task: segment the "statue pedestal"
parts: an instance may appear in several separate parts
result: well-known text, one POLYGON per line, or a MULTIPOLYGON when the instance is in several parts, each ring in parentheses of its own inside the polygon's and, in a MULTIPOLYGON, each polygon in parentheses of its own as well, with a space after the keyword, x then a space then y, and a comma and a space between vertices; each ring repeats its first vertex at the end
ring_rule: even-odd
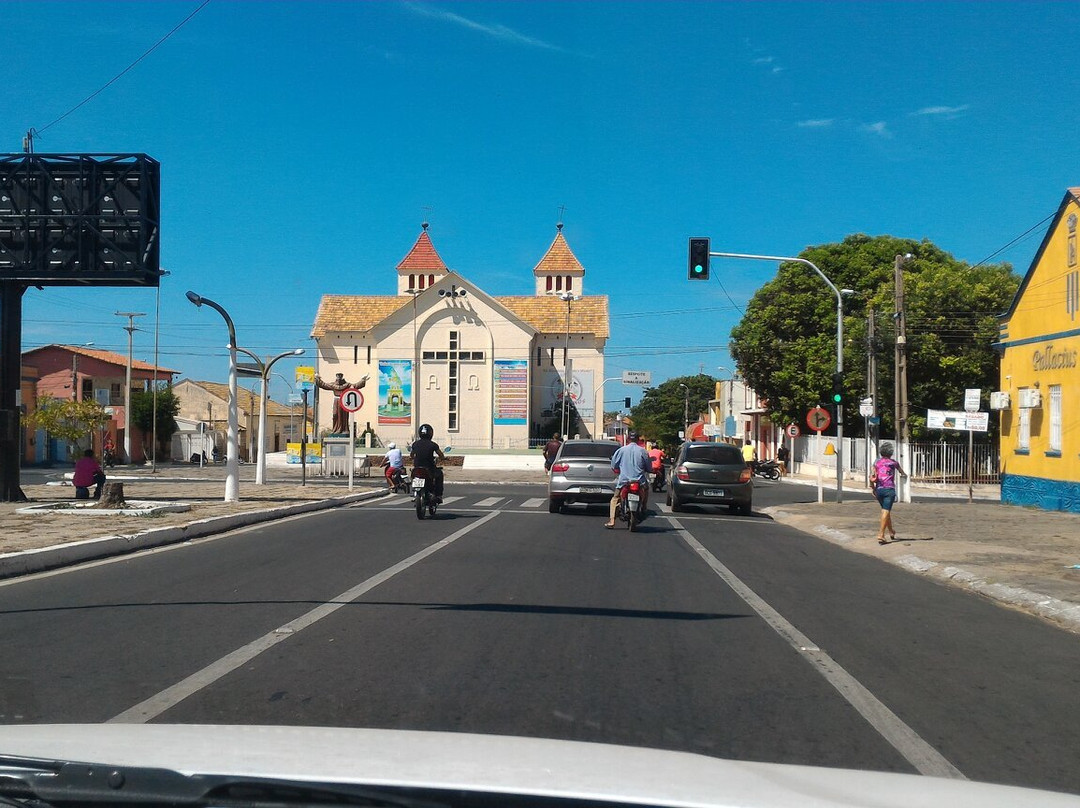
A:
POLYGON ((326 435, 323 440, 323 451, 322 472, 323 476, 348 476, 352 468, 354 451, 352 439, 347 435, 326 435))

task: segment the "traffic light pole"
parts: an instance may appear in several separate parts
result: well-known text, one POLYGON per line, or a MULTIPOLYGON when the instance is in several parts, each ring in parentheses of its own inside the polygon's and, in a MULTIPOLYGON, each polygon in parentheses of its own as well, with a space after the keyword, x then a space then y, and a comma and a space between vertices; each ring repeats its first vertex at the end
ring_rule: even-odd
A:
MULTIPOLYGON (((800 263, 813 269, 835 294, 837 299, 836 374, 842 379, 843 367, 843 294, 814 263, 808 260, 796 257, 790 257, 714 252, 709 252, 710 257, 774 261, 800 263)), ((843 503, 843 401, 836 405, 836 433, 837 437, 836 458, 836 503, 843 503)))

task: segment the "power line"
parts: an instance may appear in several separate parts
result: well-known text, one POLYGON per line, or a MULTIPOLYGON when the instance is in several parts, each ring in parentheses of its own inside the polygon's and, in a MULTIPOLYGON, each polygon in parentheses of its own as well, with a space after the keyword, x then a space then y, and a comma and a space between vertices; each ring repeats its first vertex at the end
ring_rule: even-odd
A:
POLYGON ((181 28, 205 7, 212 0, 204 0, 201 4, 185 18, 147 50, 124 69, 96 91, 92 93, 76 105, 41 129, 30 129, 31 134, 40 134, 63 120, 89 102, 131 70, 181 28))

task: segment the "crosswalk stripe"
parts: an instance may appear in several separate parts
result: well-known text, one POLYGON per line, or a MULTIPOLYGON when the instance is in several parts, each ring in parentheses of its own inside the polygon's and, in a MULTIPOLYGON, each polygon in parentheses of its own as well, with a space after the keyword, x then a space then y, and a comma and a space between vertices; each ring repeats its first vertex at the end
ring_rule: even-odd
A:
POLYGON ((547 498, 530 498, 525 501, 520 507, 527 508, 536 508, 541 506, 547 502, 547 498))
POLYGON ((444 506, 451 503, 458 501, 464 498, 460 496, 452 496, 448 497, 444 497, 442 504, 444 506))
POLYGON ((475 503, 475 507, 493 507, 497 503, 501 502, 504 498, 502 497, 489 497, 475 503))

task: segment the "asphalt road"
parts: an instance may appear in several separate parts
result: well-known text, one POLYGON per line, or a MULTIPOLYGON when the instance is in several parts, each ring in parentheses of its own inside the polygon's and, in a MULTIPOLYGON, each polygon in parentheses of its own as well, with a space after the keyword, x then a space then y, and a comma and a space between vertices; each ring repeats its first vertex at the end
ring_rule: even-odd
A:
MULTIPOLYGON (((692 508, 675 518, 662 507, 634 533, 601 529, 606 509, 574 507, 562 515, 548 514, 542 486, 448 485, 448 500, 436 519, 419 522, 404 497, 275 522, 192 543, 0 583, 0 722, 134 721, 362 726, 515 734, 660 747, 729 758, 936 774, 1080 793, 1080 648, 1075 637, 1028 617, 779 525, 762 516, 737 517, 716 509, 692 508)), ((817 496, 811 489, 761 484, 755 507, 817 496)))

